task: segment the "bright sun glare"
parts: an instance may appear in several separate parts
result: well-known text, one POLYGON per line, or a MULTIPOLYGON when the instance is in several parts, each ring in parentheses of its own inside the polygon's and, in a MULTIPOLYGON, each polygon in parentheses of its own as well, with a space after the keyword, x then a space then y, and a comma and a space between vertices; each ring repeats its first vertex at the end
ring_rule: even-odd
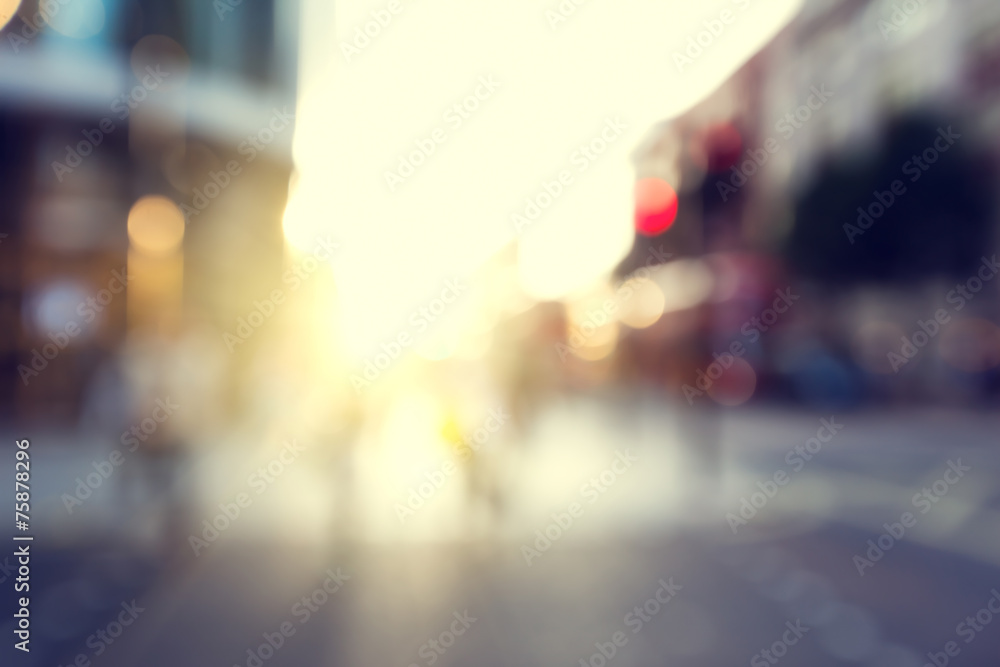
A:
POLYGON ((387 19, 380 2, 340 2, 332 18, 324 0, 306 1, 303 22, 303 77, 294 147, 298 176, 284 220, 285 237, 291 246, 306 250, 319 234, 333 234, 344 250, 334 265, 340 317, 349 354, 364 356, 395 335, 406 317, 440 290, 447 279, 467 276, 511 241, 518 241, 518 272, 523 290, 537 299, 559 299, 604 277, 632 247, 635 177, 629 157, 654 124, 686 110, 713 91, 795 15, 801 0, 684 2, 596 1, 581 6, 566 21, 550 26, 545 3, 524 0, 488 5, 449 0, 427 5, 406 3, 387 19), (735 18, 682 73, 673 57, 725 9, 735 18), (384 24, 365 37, 365 25, 380 16, 384 24))

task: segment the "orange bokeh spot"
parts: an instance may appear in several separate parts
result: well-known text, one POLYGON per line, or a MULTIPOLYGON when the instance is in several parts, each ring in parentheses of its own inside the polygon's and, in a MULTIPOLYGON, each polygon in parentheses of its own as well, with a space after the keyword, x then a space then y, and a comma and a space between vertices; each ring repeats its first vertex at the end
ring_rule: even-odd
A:
POLYGON ((678 210, 678 197, 673 187, 663 180, 656 178, 643 178, 636 183, 635 194, 635 225, 638 232, 647 236, 655 236, 664 232, 672 225, 676 218, 678 210))

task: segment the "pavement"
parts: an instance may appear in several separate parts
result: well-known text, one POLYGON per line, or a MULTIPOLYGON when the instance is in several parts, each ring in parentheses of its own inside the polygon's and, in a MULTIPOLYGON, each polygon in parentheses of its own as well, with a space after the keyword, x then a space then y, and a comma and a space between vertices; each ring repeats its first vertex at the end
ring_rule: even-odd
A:
MULTIPOLYGON (((990 604, 1000 611, 1000 468, 996 414, 938 410, 891 413, 818 414, 762 409, 703 414, 709 428, 649 396, 612 401, 582 398, 553 403, 529 432, 501 432, 486 452, 489 475, 463 467, 437 478, 447 457, 401 458, 391 444, 360 443, 350 454, 331 457, 318 449, 293 461, 259 493, 246 483, 256 464, 221 446, 191 463, 199 486, 192 531, 244 491, 252 501, 195 557, 180 532, 169 537, 174 549, 152 549, 161 542, 134 539, 135 527, 108 530, 107 510, 155 519, 148 507, 122 508, 109 499, 95 499, 93 514, 106 518, 86 539, 59 539, 54 518, 39 521, 32 567, 34 650, 11 665, 164 665, 526 665, 865 665, 889 667, 996 664, 1000 641, 990 604), (442 482, 413 514, 401 519, 398 508, 428 475, 442 482), (128 625, 114 626, 130 604, 134 617, 128 625), (720 443, 718 459, 706 452, 720 443)), ((90 462, 63 455, 37 465, 70 480, 90 462)), ((254 450, 266 462, 280 449, 254 450)))

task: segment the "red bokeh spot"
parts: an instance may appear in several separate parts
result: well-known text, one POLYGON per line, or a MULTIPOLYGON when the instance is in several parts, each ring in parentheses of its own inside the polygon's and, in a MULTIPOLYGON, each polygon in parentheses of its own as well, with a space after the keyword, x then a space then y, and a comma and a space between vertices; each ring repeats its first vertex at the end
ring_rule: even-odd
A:
POLYGON ((655 236, 664 232, 672 225, 676 218, 678 210, 678 198, 674 189, 666 182, 657 178, 643 178, 636 183, 635 194, 635 225, 638 232, 647 236, 655 236))
POLYGON ((743 404, 753 396, 757 383, 757 374, 748 362, 740 358, 733 358, 731 365, 727 368, 719 362, 712 362, 719 365, 718 369, 709 367, 709 377, 717 374, 721 369, 721 376, 716 379, 706 392, 718 403, 724 406, 733 407, 743 404))

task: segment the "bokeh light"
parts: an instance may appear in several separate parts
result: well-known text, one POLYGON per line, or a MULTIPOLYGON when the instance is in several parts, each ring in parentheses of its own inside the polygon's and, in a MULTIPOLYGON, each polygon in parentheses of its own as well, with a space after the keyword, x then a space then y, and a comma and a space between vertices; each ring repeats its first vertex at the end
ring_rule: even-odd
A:
POLYGON ((0 29, 7 25, 16 13, 21 4, 21 0, 0 0, 0 29))
POLYGON ((185 220, 183 214, 174 202, 162 196, 148 196, 142 198, 135 203, 128 216, 128 232, 131 243, 139 251, 153 255, 164 255, 171 254, 179 248, 183 240, 185 232, 185 220))
POLYGON ((76 39, 87 39, 98 34, 104 29, 106 22, 106 10, 101 0, 71 0, 70 2, 44 3, 53 7, 54 11, 41 11, 42 15, 50 27, 61 35, 76 39))
POLYGON ((620 319, 622 323, 633 329, 642 329, 653 325, 659 320, 663 313, 666 302, 664 293, 653 279, 641 280, 637 279, 629 282, 628 286, 633 293, 622 301, 620 319))
POLYGON ((678 198, 675 190, 671 185, 659 178, 643 178, 636 183, 635 192, 635 226, 640 233, 649 236, 656 236, 667 230, 675 221, 678 211, 678 198))
MULTIPOLYGON (((618 657, 620 664, 759 664, 788 650, 789 664, 903 667, 940 653, 959 620, 983 607, 1000 572, 996 408, 1000 403, 1000 196, 998 1, 806 0, 407 2, 0 0, 6 52, 0 54, 6 213, 0 232, 0 351, 6 370, 0 428, 32 441, 31 531, 43 548, 32 559, 33 664, 79 664, 107 633, 101 665, 302 664, 611 664, 617 636, 647 630, 618 657), (156 616, 126 629, 118 601, 156 616), (906 528, 902 553, 883 555, 906 528)), ((1000 638, 988 633, 962 648, 962 665, 994 664, 1000 638)))
MULTIPOLYGON (((713 362, 721 369, 721 375, 717 377, 707 391, 710 397, 722 406, 733 407, 746 403, 754 394, 757 384, 757 374, 749 363, 744 359, 730 356, 725 358, 727 363, 731 360, 731 365, 724 367, 720 361, 713 362)), ((714 368, 712 374, 718 373, 714 368)))
MULTIPOLYGON (((26 300, 26 321, 32 322, 36 331, 43 335, 53 332, 62 332, 67 324, 78 320, 77 306, 89 296, 85 286, 76 281, 63 279, 43 286, 26 300)), ((83 332, 88 333, 91 328, 84 321, 83 332)))

